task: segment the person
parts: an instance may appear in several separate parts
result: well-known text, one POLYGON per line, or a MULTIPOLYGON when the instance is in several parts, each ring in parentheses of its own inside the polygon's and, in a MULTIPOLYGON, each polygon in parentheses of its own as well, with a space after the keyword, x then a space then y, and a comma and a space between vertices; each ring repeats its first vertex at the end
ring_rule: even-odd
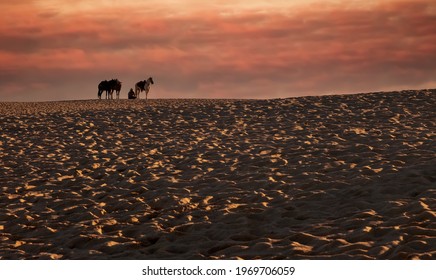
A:
POLYGON ((128 93, 128 99, 136 99, 137 97, 135 93, 132 88, 131 88, 129 92, 128 93))

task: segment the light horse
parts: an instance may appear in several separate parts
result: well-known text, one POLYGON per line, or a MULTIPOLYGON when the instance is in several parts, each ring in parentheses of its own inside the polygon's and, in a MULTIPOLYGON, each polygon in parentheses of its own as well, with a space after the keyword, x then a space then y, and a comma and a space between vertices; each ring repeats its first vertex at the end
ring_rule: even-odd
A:
POLYGON ((149 89, 150 91, 150 85, 155 83, 154 82, 152 78, 153 77, 149 77, 147 80, 141 81, 135 84, 135 94, 138 99, 139 99, 139 93, 143 91, 145 91, 146 96, 146 100, 147 100, 149 89))

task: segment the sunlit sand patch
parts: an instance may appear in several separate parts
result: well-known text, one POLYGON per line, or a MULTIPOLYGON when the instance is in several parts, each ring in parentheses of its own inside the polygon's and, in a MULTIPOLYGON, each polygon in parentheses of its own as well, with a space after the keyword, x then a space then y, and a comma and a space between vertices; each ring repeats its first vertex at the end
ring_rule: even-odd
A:
POLYGON ((147 259, 240 259, 279 258, 302 259, 336 258, 355 259, 434 259, 435 198, 434 119, 435 90, 264 100, 153 100, 133 102, 121 100, 115 102, 95 101, 78 101, 43 103, 0 103, 0 191, 0 235, 1 259, 120 259, 124 258, 147 259))

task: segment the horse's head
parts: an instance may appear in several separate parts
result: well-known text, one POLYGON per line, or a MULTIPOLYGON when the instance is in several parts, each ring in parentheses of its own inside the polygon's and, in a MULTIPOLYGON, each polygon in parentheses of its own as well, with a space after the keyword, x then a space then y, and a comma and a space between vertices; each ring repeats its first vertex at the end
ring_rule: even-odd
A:
POLYGON ((148 78, 149 83, 154 84, 153 78, 151 77, 148 78))

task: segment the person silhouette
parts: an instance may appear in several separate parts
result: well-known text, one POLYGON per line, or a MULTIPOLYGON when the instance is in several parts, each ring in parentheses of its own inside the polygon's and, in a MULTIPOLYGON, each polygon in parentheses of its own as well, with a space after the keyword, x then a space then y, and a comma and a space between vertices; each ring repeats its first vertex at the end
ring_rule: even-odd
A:
POLYGON ((132 88, 131 88, 129 92, 128 93, 128 99, 136 99, 137 97, 135 93, 132 88))

